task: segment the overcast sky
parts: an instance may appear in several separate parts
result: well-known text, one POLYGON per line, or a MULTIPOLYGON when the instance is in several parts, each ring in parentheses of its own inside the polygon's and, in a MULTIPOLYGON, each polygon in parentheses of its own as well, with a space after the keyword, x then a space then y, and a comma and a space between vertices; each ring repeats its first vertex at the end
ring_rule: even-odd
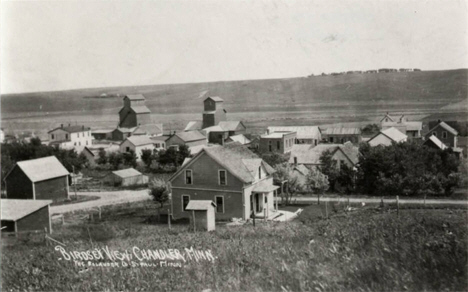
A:
POLYGON ((97 87, 214 81, 293 77, 339 71, 371 69, 385 67, 397 68, 450 69, 468 67, 467 41, 467 2, 453 0, 433 1, 271 1, 147 1, 2 1, 1 14, 1 55, 1 93, 41 91, 97 87))

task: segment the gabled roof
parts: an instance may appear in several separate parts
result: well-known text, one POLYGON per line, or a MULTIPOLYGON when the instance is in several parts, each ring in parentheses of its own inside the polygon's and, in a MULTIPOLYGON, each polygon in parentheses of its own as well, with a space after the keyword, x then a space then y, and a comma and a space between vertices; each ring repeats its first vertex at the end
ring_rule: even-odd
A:
POLYGON ((135 135, 149 135, 153 136, 154 135, 158 135, 162 134, 163 130, 162 129, 162 124, 144 124, 146 125, 141 125, 137 127, 133 133, 135 135))
POLYGON ((229 131, 235 131, 240 125, 243 129, 247 129, 241 121, 220 121, 218 125, 223 129, 229 131))
POLYGON ((242 134, 238 134, 240 135, 229 136, 231 137, 227 138, 235 142, 239 142, 239 143, 244 145, 249 144, 252 142, 246 137, 242 134))
POLYGON ((403 123, 405 124, 407 128, 405 129, 408 131, 421 131, 422 129, 422 122, 418 121, 407 121, 403 123))
POLYGON ((201 140, 206 139, 206 137, 198 131, 190 131, 186 132, 179 132, 175 134, 175 135, 185 142, 188 142, 201 140))
POLYGON ((134 100, 145 100, 145 97, 141 94, 129 94, 131 95, 127 95, 123 98, 128 98, 128 99, 133 101, 134 100))
POLYGON ((190 121, 185 128, 184 131, 202 130, 202 121, 190 121))
POLYGON ((209 134, 211 132, 227 132, 228 130, 223 129, 223 128, 218 125, 219 126, 213 126, 205 128, 201 131, 206 132, 204 133, 209 134))
POLYGON ((327 128, 323 133, 323 134, 330 135, 357 135, 361 134, 361 130, 358 128, 327 128))
POLYGON ((147 106, 145 105, 139 105, 137 106, 131 106, 130 109, 137 114, 147 113, 151 113, 151 112, 147 106))
POLYGON ((0 199, 1 211, 1 220, 10 221, 16 221, 27 216, 28 215, 33 213, 42 208, 51 204, 53 202, 50 200, 35 200, 13 199, 0 199))
POLYGON ((320 140, 321 138, 321 131, 318 126, 272 126, 268 127, 268 133, 281 132, 286 132, 290 131, 298 133, 297 134, 297 139, 315 139, 320 140))
POLYGON ((423 143, 426 144, 429 142, 432 142, 435 146, 442 150, 448 148, 443 142, 439 140, 436 136, 432 135, 423 143))
POLYGON ((388 112, 386 114, 380 121, 382 123, 385 118, 391 119, 390 120, 391 122, 395 122, 393 118, 390 116, 388 112))
POLYGON ((404 134, 400 131, 394 127, 391 127, 387 129, 381 131, 373 137, 367 141, 368 143, 372 141, 372 140, 380 135, 383 135, 387 137, 391 140, 398 143, 406 139, 407 139, 407 135, 404 134))
POLYGON ((15 167, 19 167, 29 179, 33 182, 37 182, 55 178, 64 176, 68 176, 70 174, 67 169, 63 166, 55 156, 47 157, 29 160, 17 162, 16 166, 5 176, 5 180, 7 178, 15 167))
POLYGON ((357 164, 359 159, 359 151, 358 147, 352 145, 346 144, 320 144, 316 146, 312 145, 304 144, 295 144, 292 148, 289 163, 294 164, 294 157, 298 158, 297 159, 297 164, 308 164, 317 165, 321 164, 320 158, 324 152, 329 151, 334 155, 337 151, 341 151, 349 160, 352 164, 357 164))
POLYGON ((133 168, 127 168, 129 169, 125 169, 111 172, 113 173, 113 174, 118 176, 122 178, 126 178, 131 177, 143 175, 140 172, 133 168))
POLYGON ((221 98, 217 96, 212 96, 214 97, 207 97, 205 100, 205 101, 209 99, 210 99, 216 102, 221 102, 225 101, 221 98))
POLYGON ((216 205, 213 201, 209 200, 190 200, 187 206, 186 205, 186 210, 207 210, 212 207, 216 207, 216 205))
POLYGON ((154 141, 149 138, 148 136, 144 135, 139 135, 135 136, 131 136, 126 139, 127 140, 135 146, 141 146, 145 145, 154 144, 154 141))
MULTIPOLYGON (((200 152, 185 165, 178 170, 170 179, 171 180, 174 178, 187 167, 193 163, 202 155, 206 154, 240 180, 245 183, 252 183, 255 179, 251 172, 251 169, 255 159, 259 159, 260 158, 246 147, 238 143, 230 143, 223 146, 217 145, 218 146, 207 147, 203 148, 200 152)), ((272 174, 276 171, 272 167, 262 160, 259 160, 264 169, 267 174, 272 174)))
POLYGON ((59 130, 59 129, 69 133, 73 133, 80 132, 88 131, 92 128, 82 125, 75 125, 71 126, 63 127, 58 127, 54 129, 49 131, 48 133, 50 133, 54 131, 59 130))
POLYGON ((288 135, 296 132, 291 131, 289 132, 275 132, 267 134, 261 135, 260 138, 272 138, 276 139, 279 138, 283 138, 283 136, 288 135))
POLYGON ((446 123, 442 121, 434 127, 430 130, 429 129, 429 133, 433 131, 435 129, 440 126, 441 127, 447 131, 454 135, 458 135, 458 131, 453 128, 446 123))
POLYGON ((156 141, 160 141, 164 142, 168 140, 171 136, 167 135, 160 135, 162 136, 158 136, 150 137, 150 139, 156 141))

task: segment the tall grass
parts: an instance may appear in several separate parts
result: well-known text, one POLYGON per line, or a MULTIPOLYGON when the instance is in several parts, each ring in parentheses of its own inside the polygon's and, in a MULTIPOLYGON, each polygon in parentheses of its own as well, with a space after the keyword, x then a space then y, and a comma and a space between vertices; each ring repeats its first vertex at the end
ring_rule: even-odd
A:
POLYGON ((147 249, 189 248, 210 249, 217 258, 214 262, 188 262, 180 268, 159 268, 149 267, 127 268, 80 268, 67 261, 58 261, 59 254, 50 246, 35 242, 3 246, 2 259, 2 289, 10 290, 61 291, 143 291, 200 291, 206 289, 225 291, 400 291, 444 290, 455 291, 467 291, 467 249, 466 210, 432 210, 425 212, 414 210, 401 210, 398 218, 394 212, 382 212, 369 209, 349 214, 333 214, 329 220, 300 220, 305 216, 310 219, 307 208, 296 222, 284 223, 258 223, 256 227, 250 225, 230 227, 218 226, 214 233, 191 233, 186 225, 174 225, 170 232, 166 226, 137 224, 124 226, 117 221, 111 221, 100 224, 65 227, 54 237, 65 242, 67 249, 84 250, 106 245, 113 249, 121 250, 130 249, 134 246, 147 249))

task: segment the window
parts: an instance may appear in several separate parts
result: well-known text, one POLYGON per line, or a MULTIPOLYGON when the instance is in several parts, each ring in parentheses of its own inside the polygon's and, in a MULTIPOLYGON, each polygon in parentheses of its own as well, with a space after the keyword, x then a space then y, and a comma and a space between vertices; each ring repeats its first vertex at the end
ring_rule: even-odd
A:
POLYGON ((81 146, 81 142, 79 142, 79 146, 81 146))
POLYGON ((437 132, 433 132, 432 135, 436 137, 437 137, 437 132))
POLYGON ((446 139, 447 137, 447 132, 445 131, 443 132, 442 133, 442 138, 446 139))
POLYGON ((266 205, 268 202, 268 195, 267 196, 266 194, 264 198, 266 199, 264 200, 266 205))
POLYGON ((216 213, 224 213, 224 197, 222 196, 217 196, 215 197, 216 209, 216 213))
POLYGON ((259 177, 260 180, 262 178, 261 169, 261 165, 258 169, 259 177))
POLYGON ((187 184, 191 184, 193 183, 192 174, 192 170, 186 170, 185 173, 185 183, 187 184))
POLYGON ((68 140, 68 134, 65 134, 65 139, 68 140))
POLYGON ((272 152, 272 142, 270 139, 269 144, 269 151, 272 152))
POLYGON ((88 141, 86 141, 86 145, 88 145, 88 141))
POLYGON ((160 148, 160 143, 157 143, 155 144, 156 148, 160 148))
POLYGON ((130 147, 126 147, 126 152, 130 152, 130 147))
POLYGON ((345 161, 344 160, 340 160, 340 168, 343 168, 345 164, 345 161))
POLYGON ((219 170, 219 184, 222 185, 227 185, 226 171, 224 170, 219 170))
POLYGON ((188 195, 182 195, 182 211, 186 211, 186 208, 190 200, 190 196, 188 195))
POLYGON ((279 151, 280 147, 280 141, 277 141, 277 148, 279 151))
POLYGON ((78 139, 80 137, 78 132, 77 135, 78 139))
POLYGON ((76 144, 78 143, 74 142, 74 146, 78 145, 76 144))
POLYGON ((52 134, 51 137, 52 140, 56 139, 54 138, 54 134, 52 134))
POLYGON ((333 137, 331 137, 329 138, 330 142, 331 143, 335 142, 334 141, 333 137))

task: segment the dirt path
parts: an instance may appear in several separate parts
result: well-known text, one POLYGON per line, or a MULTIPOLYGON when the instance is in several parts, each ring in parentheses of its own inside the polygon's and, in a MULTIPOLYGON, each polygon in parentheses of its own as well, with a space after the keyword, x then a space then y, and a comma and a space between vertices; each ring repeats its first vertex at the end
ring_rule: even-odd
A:
POLYGON ((55 206, 51 206, 50 209, 51 214, 58 214, 87 209, 103 206, 132 202, 141 201, 151 199, 146 190, 142 190, 134 191, 125 190, 127 191, 103 192, 79 192, 78 195, 91 196, 98 196, 101 198, 97 200, 86 201, 79 203, 55 206))

